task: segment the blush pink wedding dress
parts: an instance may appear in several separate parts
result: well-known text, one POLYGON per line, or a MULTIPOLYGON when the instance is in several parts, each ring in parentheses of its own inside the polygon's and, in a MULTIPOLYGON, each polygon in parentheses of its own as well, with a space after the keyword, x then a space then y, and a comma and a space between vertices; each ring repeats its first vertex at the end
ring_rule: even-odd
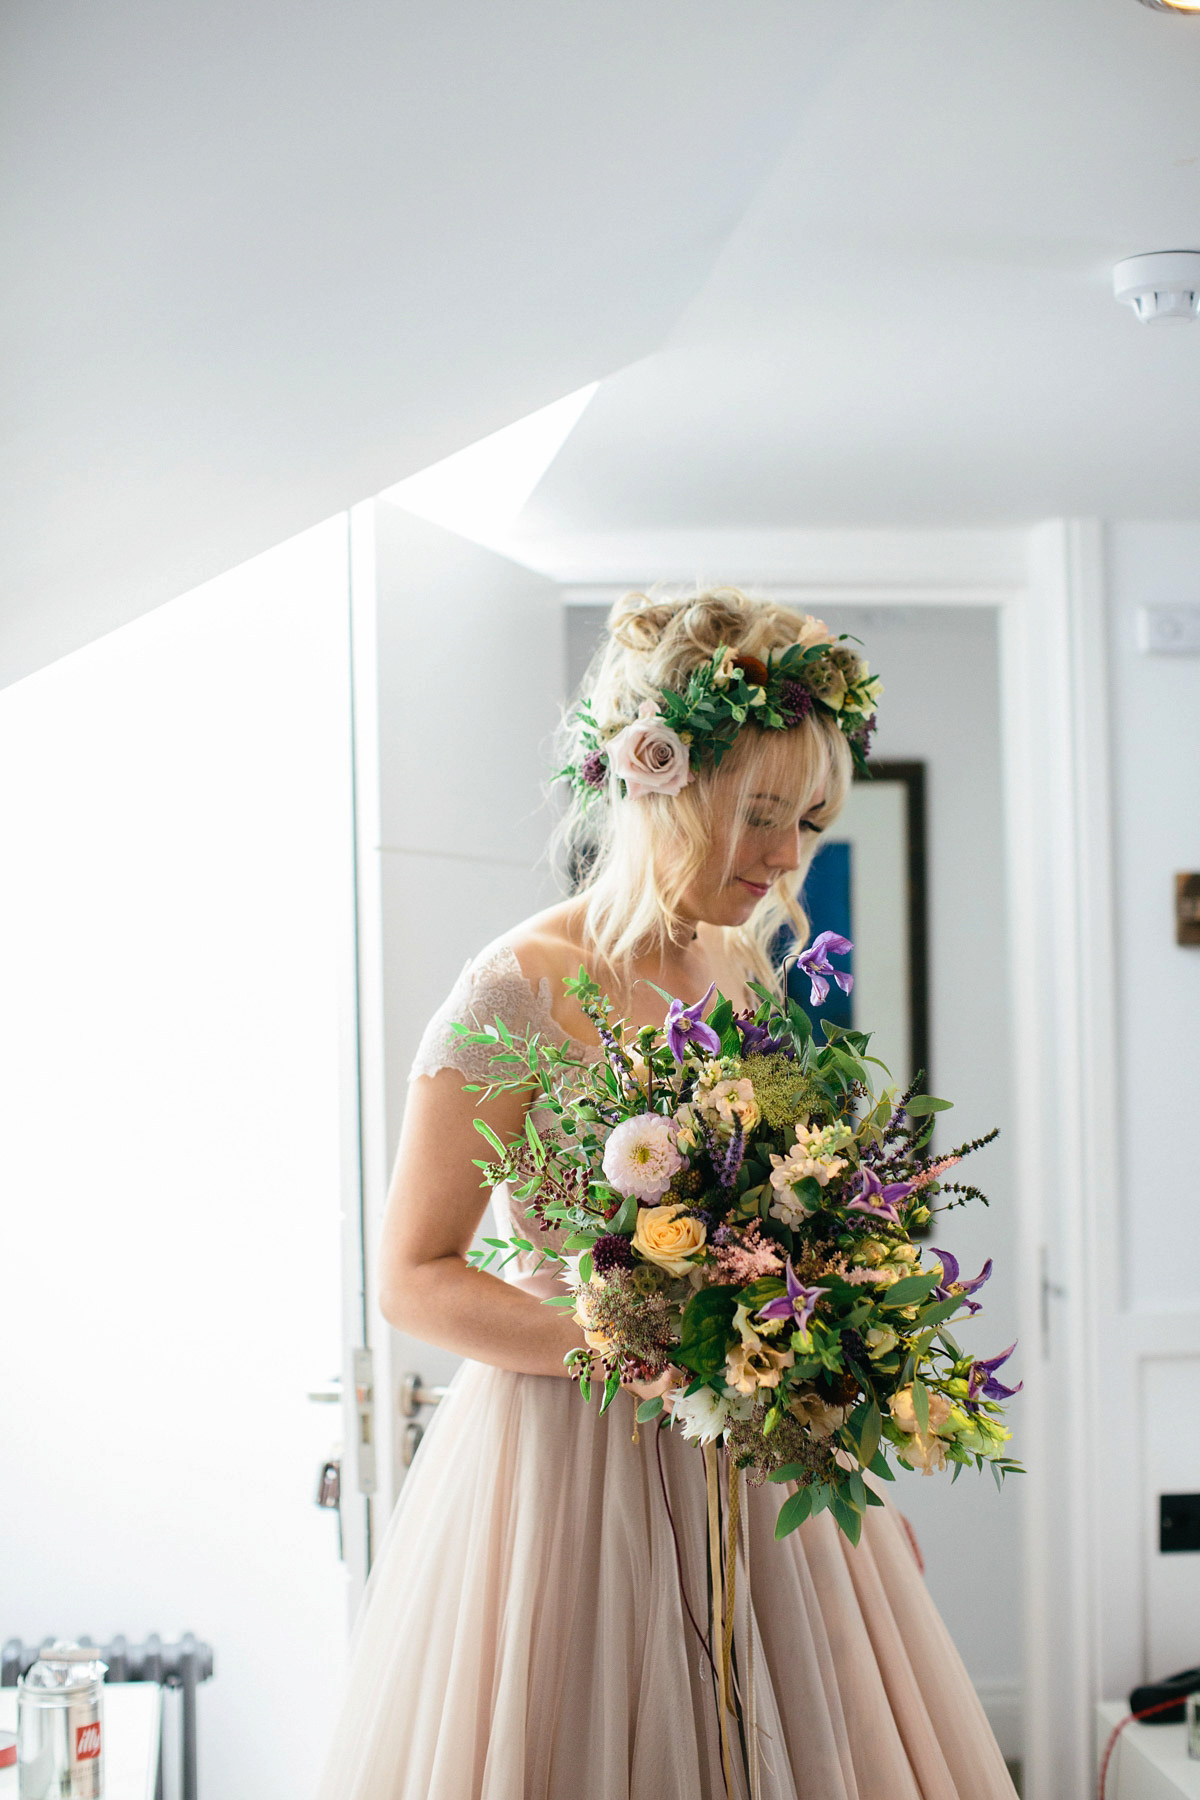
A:
MULTIPOLYGON (((425 1434, 380 1547, 355 1632, 344 1702, 320 1786, 318 1800, 723 1800, 726 1793, 711 1673, 684 1603, 705 1629, 707 1600, 706 1494, 702 1454, 673 1431, 643 1425, 633 1442, 634 1398, 623 1390, 603 1417, 567 1379, 518 1374, 465 1360, 425 1434)), ((1015 1792, 983 1709, 923 1581, 902 1522, 891 1503, 868 1511, 860 1545, 853 1549, 825 1513, 776 1544, 773 1524, 790 1487, 746 1485, 750 1577, 738 1566, 737 1666, 754 1670, 761 1800, 1012 1800, 1015 1792)), ((487 1080, 486 1051, 461 1044, 449 1021, 504 1022, 569 1042, 551 1015, 548 982, 535 992, 502 942, 469 964, 426 1030, 409 1079, 452 1066, 467 1080, 487 1080)), ((551 1264, 532 1274, 538 1243, 553 1242, 501 1187, 493 1196, 498 1236, 518 1229, 536 1248, 508 1265, 504 1277, 538 1296, 562 1291, 551 1264)), ((733 1800, 752 1800, 733 1723, 733 1800)))

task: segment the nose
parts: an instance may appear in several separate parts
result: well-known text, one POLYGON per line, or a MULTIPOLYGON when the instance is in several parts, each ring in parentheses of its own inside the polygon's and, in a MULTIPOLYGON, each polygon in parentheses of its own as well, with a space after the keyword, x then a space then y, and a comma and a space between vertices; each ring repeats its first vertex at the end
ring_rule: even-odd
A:
POLYGON ((802 829, 798 824, 789 828, 785 828, 773 835, 769 845, 764 851, 763 860, 766 865, 782 873, 798 868, 802 854, 802 829))

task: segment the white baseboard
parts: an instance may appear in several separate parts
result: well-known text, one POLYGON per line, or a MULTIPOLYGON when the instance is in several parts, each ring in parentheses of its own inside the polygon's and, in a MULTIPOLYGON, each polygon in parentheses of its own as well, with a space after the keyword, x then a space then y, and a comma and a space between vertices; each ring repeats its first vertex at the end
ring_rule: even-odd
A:
POLYGON ((993 1681, 978 1681, 974 1684, 1002 1753, 1007 1761, 1018 1761, 1022 1758, 1024 1747, 1022 1690, 1019 1682, 993 1681))

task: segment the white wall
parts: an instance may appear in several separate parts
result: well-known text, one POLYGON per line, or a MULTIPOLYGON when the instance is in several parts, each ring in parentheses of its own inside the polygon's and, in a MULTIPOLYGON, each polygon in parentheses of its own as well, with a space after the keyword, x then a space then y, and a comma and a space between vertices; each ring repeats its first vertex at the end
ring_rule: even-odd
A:
POLYGON ((1136 609, 1142 605, 1200 601, 1200 523, 1115 523, 1108 530, 1110 653, 1121 1112, 1113 1130, 1113 1152, 1120 1161, 1122 1241, 1116 1249, 1119 1291, 1118 1352, 1126 1364, 1138 1492, 1111 1526, 1113 1553, 1136 1570, 1141 1599, 1120 1616, 1125 1637, 1106 1644, 1107 1689, 1120 1693, 1135 1679, 1162 1675, 1200 1660, 1200 1554, 1158 1554, 1158 1494, 1200 1491, 1200 1438, 1195 1427, 1200 1378, 1200 1273, 1196 1226, 1200 1183, 1194 1146, 1196 1097, 1200 1089, 1200 949, 1174 943, 1174 873, 1200 870, 1200 657, 1142 654, 1136 644, 1136 609))
POLYGON ((0 1439, 2 1443, 0 1635, 196 1633, 215 1647, 216 1677, 199 1694, 200 1789, 209 1800, 300 1798, 316 1783, 312 1752, 331 1707, 344 1636, 345 1591, 333 1515, 313 1506, 317 1470, 337 1427, 304 1393, 340 1367, 338 978, 350 903, 345 519, 332 521, 47 668, 0 694, 0 857, 0 1081, 6 1121, 0 1139, 0 1439))
POLYGON ((1136 647, 1136 608, 1182 601, 1200 606, 1200 524, 1119 524, 1110 529, 1111 691, 1113 734, 1119 994, 1124 1096, 1132 1129, 1122 1133, 1126 1299, 1133 1308, 1200 1310, 1200 1259, 1192 1253, 1200 1182, 1192 1137, 1185 1127, 1185 1097, 1200 1090, 1200 949, 1177 946, 1174 929, 1174 873, 1200 870, 1200 656, 1145 655, 1136 647))
MULTIPOLYGON (((956 1102, 939 1126, 939 1144, 971 1138, 998 1124, 1005 1133, 1011 1121, 997 642, 995 614, 990 608, 823 608, 827 623, 861 638, 886 687, 875 753, 882 758, 923 760, 927 766, 928 895, 930 934, 930 1034, 932 1090, 956 1102)), ((999 1495, 990 1476, 970 1471, 950 1491, 948 1480, 902 1475, 896 1490, 922 1541, 931 1591, 990 1712, 1007 1755, 1020 1755, 1020 1497, 1013 1483, 999 1495)), ((990 1196, 990 1210, 976 1205, 951 1213, 932 1241, 957 1255, 970 1276, 992 1255, 997 1271, 980 1295, 986 1311, 961 1331, 964 1345, 990 1355, 1016 1338, 1015 1237, 1010 1137, 974 1156, 962 1171, 990 1196)), ((603 621, 604 609, 583 605, 568 611, 569 679, 578 680, 603 621)), ((1013 1407, 1019 1455, 1020 1401, 1013 1407)))
POLYGON ((388 1411, 381 1423, 382 1486, 374 1524, 381 1529, 402 1471, 396 1456, 395 1381, 407 1370, 419 1371, 427 1383, 449 1380, 459 1359, 389 1330, 375 1307, 375 1241, 407 1092, 407 1074, 423 1028, 468 959, 494 938, 557 897, 542 856, 552 816, 543 803, 542 787, 550 767, 548 744, 561 701, 561 606, 556 584, 381 500, 356 510, 354 576, 357 701, 362 725, 359 736, 360 942, 363 950, 368 1288, 373 1341, 378 1347, 377 1388, 388 1411))

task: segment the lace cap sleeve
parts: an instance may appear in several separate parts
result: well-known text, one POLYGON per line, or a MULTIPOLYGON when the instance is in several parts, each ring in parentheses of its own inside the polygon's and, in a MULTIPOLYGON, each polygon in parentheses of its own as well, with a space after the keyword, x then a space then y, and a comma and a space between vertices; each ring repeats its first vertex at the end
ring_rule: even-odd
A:
POLYGON ((474 1030, 484 1029, 499 1019, 514 1033, 526 1034, 536 1031, 558 1043, 571 1041, 551 1015, 549 978, 543 977, 536 990, 523 973, 514 951, 506 944, 467 963, 451 991, 426 1026, 407 1079, 411 1081, 420 1075, 433 1075, 443 1068, 456 1069, 469 1081, 486 1082, 494 1075, 488 1046, 467 1044, 451 1027, 456 1021, 474 1030))

